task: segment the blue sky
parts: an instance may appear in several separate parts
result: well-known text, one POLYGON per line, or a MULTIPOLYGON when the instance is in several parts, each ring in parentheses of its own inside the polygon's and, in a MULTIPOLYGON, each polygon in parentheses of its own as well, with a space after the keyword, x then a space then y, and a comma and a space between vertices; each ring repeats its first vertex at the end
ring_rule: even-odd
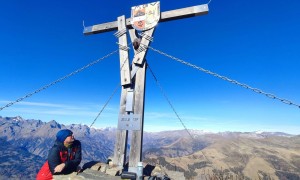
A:
MULTIPOLYGON (((295 0, 281 1, 277 0, 271 1, 246 0, 242 1, 222 1, 212 0, 209 5, 209 11, 207 15, 157 24, 152 47, 193 64, 276 96, 300 104, 300 70, 300 35, 300 16, 299 12, 300 2, 295 0)), ((52 82, 117 49, 117 40, 111 32, 87 36, 83 36, 83 20, 85 26, 89 26, 114 21, 121 15, 130 16, 130 10, 132 6, 148 3, 153 1, 135 0, 117 2, 104 0, 76 1, 30 1, 12 0, 0 2, 0 22, 2 26, 0 30, 0 60, 1 64, 0 79, 0 107, 52 82)), ((147 59, 150 66, 172 104, 187 128, 217 132, 222 131, 279 131, 300 135, 300 108, 274 100, 172 60, 149 49, 147 59)), ((119 55, 116 54, 77 74, 0 112, 0 116, 20 116, 26 119, 39 119, 46 122, 52 120, 65 124, 80 123, 90 125, 112 93, 120 82, 119 55)), ((157 86, 150 72, 148 70, 146 83, 145 116, 145 131, 153 131, 184 129, 157 86)), ((119 89, 93 127, 100 128, 117 125, 120 96, 119 89)), ((204 0, 174 1, 161 0, 161 11, 165 11, 208 3, 204 0)))

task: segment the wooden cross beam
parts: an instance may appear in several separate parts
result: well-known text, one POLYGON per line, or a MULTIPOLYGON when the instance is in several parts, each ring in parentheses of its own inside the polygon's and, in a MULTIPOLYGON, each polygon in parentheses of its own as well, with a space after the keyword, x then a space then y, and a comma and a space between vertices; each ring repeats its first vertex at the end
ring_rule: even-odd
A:
MULTIPOLYGON (((162 12, 161 13, 161 17, 159 22, 165 22, 173 20, 181 19, 201 15, 207 14, 209 10, 207 4, 202 4, 204 5, 199 5, 190 7, 173 10, 162 12)), ((84 28, 84 35, 88 35, 95 34, 112 31, 118 30, 118 21, 112 21, 114 22, 110 22, 96 25, 90 26, 84 28)), ((132 29, 131 20, 131 18, 127 18, 126 21, 126 26, 128 29, 132 29)))
MULTIPOLYGON (((121 169, 123 169, 126 157, 126 148, 128 136, 128 130, 131 130, 132 135, 131 142, 128 172, 137 172, 137 165, 142 159, 142 145, 143 135, 144 113, 145 86, 146 68, 147 66, 145 58, 147 51, 147 46, 150 44, 155 27, 145 29, 141 35, 137 36, 137 30, 132 27, 132 18, 125 19, 125 16, 119 16, 117 21, 105 23, 87 27, 84 28, 84 34, 87 35, 113 31, 118 31, 114 34, 119 38, 120 54, 121 80, 122 88, 120 103, 120 109, 117 134, 116 135, 116 140, 113 160, 113 164, 118 166, 121 169), (130 38, 132 42, 141 36, 140 46, 138 49, 134 49, 134 56, 131 67, 129 61, 127 38, 127 29, 129 29, 130 38)), ((195 6, 162 12, 160 14, 159 22, 163 22, 180 19, 206 14, 208 13, 208 4, 195 6)))

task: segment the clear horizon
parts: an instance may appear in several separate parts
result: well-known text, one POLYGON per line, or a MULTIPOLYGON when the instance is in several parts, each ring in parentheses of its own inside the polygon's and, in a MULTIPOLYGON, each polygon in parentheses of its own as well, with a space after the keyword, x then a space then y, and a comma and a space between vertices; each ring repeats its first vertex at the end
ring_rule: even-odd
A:
MULTIPOLYGON (((202 129, 188 129, 189 133, 191 133, 192 136, 193 134, 192 130, 193 131, 201 131, 205 133, 222 133, 227 132, 244 133, 260 133, 264 132, 275 133, 279 132, 280 133, 284 133, 295 136, 300 135, 300 134, 286 133, 288 132, 278 131, 263 130, 249 131, 213 131, 202 129)), ((172 131, 181 130, 185 131, 187 130, 182 127, 181 129, 179 128, 171 129, 169 128, 157 129, 157 127, 152 128, 154 129, 149 128, 143 131, 150 133, 154 133, 166 131, 172 131)), ((66 124, 60 123, 56 120, 44 121, 40 119, 36 119, 32 118, 30 119, 26 119, 20 116, 9 117, 5 117, 1 116, 0 117, 5 118, 10 118, 19 117, 24 120, 40 120, 43 122, 48 123, 51 121, 55 121, 59 123, 60 124, 67 126, 71 125, 73 124, 66 124)), ((98 127, 93 126, 91 128, 102 130, 104 129, 111 128, 117 129, 117 126, 98 127)), ((74 124, 77 125, 84 125, 89 127, 90 129, 90 125, 88 124, 81 123, 79 124, 74 124)))

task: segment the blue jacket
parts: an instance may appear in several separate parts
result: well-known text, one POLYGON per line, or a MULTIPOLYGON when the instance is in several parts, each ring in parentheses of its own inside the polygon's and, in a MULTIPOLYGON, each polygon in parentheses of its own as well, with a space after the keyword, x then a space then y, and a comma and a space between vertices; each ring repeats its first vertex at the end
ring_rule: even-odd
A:
POLYGON ((77 168, 80 163, 82 158, 81 155, 81 145, 80 141, 76 140, 75 140, 70 148, 65 147, 63 143, 58 141, 55 141, 54 145, 50 150, 48 156, 48 160, 49 168, 52 174, 68 174, 73 172, 77 170, 77 168), (59 173, 54 173, 54 170, 57 165, 62 164, 60 163, 65 163, 65 168, 59 173))

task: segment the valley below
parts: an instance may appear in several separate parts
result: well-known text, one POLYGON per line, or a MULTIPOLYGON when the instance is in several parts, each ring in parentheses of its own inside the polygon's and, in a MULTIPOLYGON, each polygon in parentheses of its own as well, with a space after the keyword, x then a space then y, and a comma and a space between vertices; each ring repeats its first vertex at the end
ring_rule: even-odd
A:
MULTIPOLYGON (((144 132, 143 141, 143 162, 153 165, 160 166, 167 170, 182 172, 186 179, 204 179, 210 177, 229 179, 300 179, 300 135, 292 135, 280 132, 228 132, 212 133, 199 130, 189 130, 190 134, 183 130, 174 130, 176 131, 150 132, 144 132)), ((114 148, 116 129, 112 128, 96 129, 83 125, 74 124, 70 125, 66 125, 60 124, 55 121, 43 122, 40 120, 26 120, 19 117, 0 117, 0 179, 35 179, 35 175, 47 158, 48 152, 54 142, 56 133, 61 129, 67 128, 73 131, 76 139, 80 140, 82 144, 82 148, 83 158, 81 166, 88 162, 93 161, 106 162, 109 157, 112 157, 114 148)))

